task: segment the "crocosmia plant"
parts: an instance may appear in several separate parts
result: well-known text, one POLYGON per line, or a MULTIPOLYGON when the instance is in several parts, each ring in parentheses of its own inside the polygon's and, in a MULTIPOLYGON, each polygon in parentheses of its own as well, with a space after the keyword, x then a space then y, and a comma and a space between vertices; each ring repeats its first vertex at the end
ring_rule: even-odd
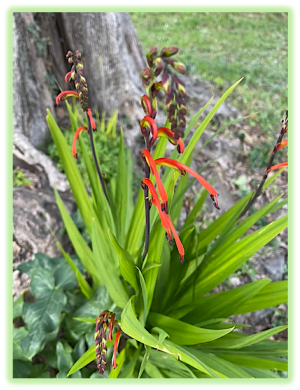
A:
POLYGON ((120 378, 278 378, 287 368, 287 344, 269 338, 288 328, 285 324, 252 335, 242 330, 249 325, 235 322, 236 315, 271 307, 287 302, 287 281, 272 282, 267 278, 217 293, 214 289, 287 227, 287 216, 283 217, 259 229, 250 230, 260 219, 273 213, 287 203, 280 196, 250 215, 248 211, 262 191, 269 186, 288 164, 273 165, 274 155, 287 145, 288 118, 287 113, 264 176, 256 191, 250 193, 222 214, 222 194, 198 172, 190 168, 194 148, 220 106, 242 80, 242 78, 229 88, 204 117, 204 110, 211 105, 212 99, 187 123, 186 88, 181 76, 186 70, 185 65, 174 57, 178 55, 178 48, 174 46, 158 49, 152 46, 146 56, 147 64, 141 75, 146 90, 141 99, 140 131, 146 145, 140 152, 144 170, 138 195, 133 193, 133 163, 130 152, 125 148, 121 131, 117 177, 107 180, 103 177, 94 140, 94 133, 99 125, 88 103, 88 85, 80 52, 66 54, 71 68, 64 78, 70 89, 57 95, 56 104, 66 104, 74 134, 73 146, 68 144, 49 111, 47 117, 48 124, 89 238, 83 236, 68 213, 59 193, 55 191, 57 203, 74 250, 86 272, 84 276, 61 249, 76 275, 80 293, 87 302, 92 302, 97 314, 83 317, 74 314, 70 321, 83 322, 94 335, 94 343, 83 350, 81 356, 70 368, 68 375, 74 374, 88 365, 95 365, 101 377, 120 378), (183 222, 180 218, 185 194, 196 178, 202 187, 194 202, 194 207, 183 222), (215 207, 215 221, 205 228, 199 224, 199 215, 207 196, 215 207), (77 166, 77 159, 83 159, 90 182, 89 190, 85 187, 77 166), (164 101, 165 124, 162 128, 157 126, 158 96, 164 101), (164 156, 168 141, 174 148, 169 158, 164 156), (98 288, 106 294, 105 300, 96 300, 98 288), (84 137, 89 138, 90 150, 83 141, 84 137), (80 109, 76 106, 75 99, 79 99, 80 109), (68 102, 68 98, 73 99, 73 106, 68 102))

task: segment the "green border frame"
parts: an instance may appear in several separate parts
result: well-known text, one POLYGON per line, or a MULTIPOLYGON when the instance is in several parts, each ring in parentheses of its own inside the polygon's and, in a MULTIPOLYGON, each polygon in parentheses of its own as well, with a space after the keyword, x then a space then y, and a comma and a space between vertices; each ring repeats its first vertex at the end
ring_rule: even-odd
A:
MULTIPOLYGON (((294 37, 294 20, 293 9, 288 6, 231 6, 175 7, 170 11, 170 6, 162 6, 158 8, 133 6, 116 6, 104 7, 90 6, 86 7, 82 6, 53 6, 15 6, 7 9, 7 62, 8 73, 7 82, 7 102, 8 114, 7 129, 13 129, 12 107, 13 99, 12 93, 13 89, 13 72, 12 68, 13 48, 13 12, 70 12, 70 7, 72 12, 218 12, 286 12, 288 16, 288 99, 290 128, 294 129, 294 106, 290 102, 294 101, 295 93, 293 81, 295 73, 293 59, 293 54, 295 46, 294 37)), ((161 384, 168 385, 188 383, 195 385, 200 384, 205 385, 209 384, 248 385, 266 384, 279 385, 291 384, 295 378, 295 351, 293 342, 295 334, 294 326, 289 326, 288 349, 289 365, 288 378, 270 379, 255 379, 255 383, 252 379, 219 379, 215 381, 211 379, 202 379, 189 381, 185 379, 144 379, 140 381, 133 379, 104 379, 99 383, 108 384, 161 384)), ((8 369, 6 378, 10 384, 43 384, 47 385, 52 384, 77 385, 96 384, 99 379, 73 379, 69 380, 53 378, 49 379, 13 378, 13 351, 12 347, 13 335, 12 320, 13 312, 10 298, 7 302, 7 344, 6 352, 8 369)), ((6 146, 8 170, 6 181, 7 187, 6 211, 7 215, 7 248, 8 260, 7 264, 8 296, 11 297, 12 283, 11 265, 13 260, 12 240, 13 228, 12 220, 13 210, 13 184, 12 180, 13 160, 12 146, 13 142, 13 131, 6 131, 6 146)), ((292 185, 295 174, 295 168, 292 163, 288 169, 292 179, 288 181, 288 189, 290 209, 294 209, 295 203, 292 185)), ((293 272, 289 272, 288 294, 289 294, 289 307, 295 307, 293 294, 295 277, 293 272)), ((294 255, 295 244, 293 235, 289 233, 289 271, 292 271, 294 255)), ((295 162, 294 131, 289 133, 290 142, 288 152, 288 159, 295 162)), ((290 232, 295 232, 295 220, 294 213, 288 213, 288 227, 290 232)), ((290 325, 294 319, 289 309, 288 319, 290 325)))

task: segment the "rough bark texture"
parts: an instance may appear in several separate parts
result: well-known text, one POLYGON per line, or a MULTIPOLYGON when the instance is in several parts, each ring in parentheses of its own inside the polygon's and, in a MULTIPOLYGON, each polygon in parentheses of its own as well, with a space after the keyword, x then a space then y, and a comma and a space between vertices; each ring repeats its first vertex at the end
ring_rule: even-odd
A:
POLYGON ((48 128, 45 120, 46 108, 49 108, 53 113, 53 100, 50 89, 47 82, 47 71, 43 57, 38 57, 37 49, 34 38, 30 32, 30 27, 34 25, 33 13, 14 13, 13 18, 13 132, 22 133, 28 137, 32 144, 36 146, 42 143, 45 137, 48 133, 48 128))
POLYGON ((136 130, 141 114, 139 98, 144 92, 140 74, 145 65, 142 50, 128 13, 100 13, 14 13, 14 53, 13 60, 14 82, 14 131, 24 133, 33 145, 40 145, 48 131, 45 121, 45 111, 48 107, 55 115, 54 104, 54 95, 62 89, 74 89, 73 83, 67 86, 63 78, 70 67, 65 56, 68 50, 81 51, 89 90, 89 104, 92 109, 98 107, 100 114, 103 110, 110 116, 116 108, 119 112, 119 120, 125 128, 136 130), (43 45, 47 48, 41 55, 40 50, 43 45))

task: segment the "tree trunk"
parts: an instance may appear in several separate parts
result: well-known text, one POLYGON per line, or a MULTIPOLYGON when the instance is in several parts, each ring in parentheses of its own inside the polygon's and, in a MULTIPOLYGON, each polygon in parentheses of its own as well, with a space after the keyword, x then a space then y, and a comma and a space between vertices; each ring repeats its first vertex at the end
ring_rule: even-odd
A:
POLYGON ((89 91, 89 105, 92 109, 98 107, 100 114, 103 110, 110 116, 116 108, 119 112, 119 119, 124 127, 138 131, 142 114, 139 98, 145 92, 140 75, 142 70, 146 65, 138 39, 128 13, 101 13, 14 13, 14 130, 26 134, 34 145, 40 145, 48 131, 45 121, 45 109, 49 108, 54 113, 54 95, 60 91, 53 81, 55 79, 61 89, 69 89, 74 86, 64 84, 64 75, 70 68, 65 56, 68 50, 81 52, 89 91), (45 43, 47 47, 47 55, 37 56, 45 43), (28 31, 34 25, 38 34, 33 34, 28 31))

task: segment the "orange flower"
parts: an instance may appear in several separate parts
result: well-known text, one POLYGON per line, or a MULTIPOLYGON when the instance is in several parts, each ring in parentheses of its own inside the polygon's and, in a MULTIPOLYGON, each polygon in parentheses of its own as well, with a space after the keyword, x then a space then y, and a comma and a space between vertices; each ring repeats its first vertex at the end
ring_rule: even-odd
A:
POLYGON ((58 105, 61 100, 64 100, 69 97, 74 97, 79 98, 79 94, 77 92, 73 91, 64 91, 60 93, 56 98, 56 105, 58 105))
POLYGON ((284 147, 288 145, 288 139, 285 140, 281 142, 276 145, 276 151, 278 151, 284 147))
POLYGON ((173 132, 169 129, 164 127, 160 127, 158 130, 158 137, 164 137, 168 139, 168 141, 174 145, 177 145, 177 149, 179 153, 183 153, 184 151, 184 145, 182 140, 181 139, 181 138, 176 139, 173 132))
POLYGON ((273 166, 269 169, 268 169, 266 173, 268 174, 271 171, 277 170, 281 168, 288 167, 288 162, 282 162, 284 163, 280 163, 273 166))
POLYGON ((117 332, 114 345, 113 352, 113 368, 115 369, 117 368, 116 359, 116 355, 118 346, 121 333, 122 332, 120 328, 117 332))
POLYGON ((141 153, 144 159, 145 157, 146 161, 155 177, 156 183, 160 197, 162 201, 162 211, 166 210, 167 212, 167 202, 168 200, 166 191, 161 180, 154 161, 150 153, 147 149, 143 149, 141 153))
POLYGON ((87 112, 88 116, 91 124, 91 126, 94 132, 96 129, 96 125, 94 121, 92 115, 90 107, 89 109, 88 107, 87 112))
POLYGON ((155 188, 152 183, 149 179, 145 178, 142 182, 142 186, 147 185, 149 189, 151 196, 152 197, 151 202, 157 209, 158 210, 162 225, 166 231, 166 235, 170 244, 172 243, 172 236, 171 231, 173 235, 179 254, 181 263, 182 262, 184 261, 184 249, 176 230, 172 223, 172 222, 168 214, 167 215, 165 211, 162 211, 162 208, 156 191, 155 188))
POLYGON ((216 208, 219 209, 218 202, 216 198, 219 195, 215 189, 201 176, 196 172, 189 167, 175 160, 167 158, 161 158, 154 161, 155 165, 157 165, 161 166, 161 165, 177 169, 180 173, 181 174, 185 174, 185 172, 187 172, 194 176, 206 189, 210 194, 210 196, 216 208))
POLYGON ((79 136, 79 135, 83 130, 87 130, 87 128, 83 126, 79 127, 76 131, 73 139, 72 152, 73 156, 77 159, 78 159, 76 147, 77 140, 79 136))

